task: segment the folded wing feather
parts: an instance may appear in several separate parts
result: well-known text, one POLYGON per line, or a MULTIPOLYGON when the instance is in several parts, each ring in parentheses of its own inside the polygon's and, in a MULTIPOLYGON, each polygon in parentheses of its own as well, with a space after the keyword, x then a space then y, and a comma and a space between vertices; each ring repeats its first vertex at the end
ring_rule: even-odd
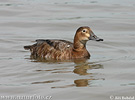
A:
POLYGON ((39 39, 35 41, 37 42, 37 43, 31 46, 30 47, 31 55, 35 57, 41 57, 47 59, 66 59, 66 58, 68 59, 72 57, 73 42, 72 44, 71 42, 64 40, 54 40, 46 39, 48 40, 39 39))

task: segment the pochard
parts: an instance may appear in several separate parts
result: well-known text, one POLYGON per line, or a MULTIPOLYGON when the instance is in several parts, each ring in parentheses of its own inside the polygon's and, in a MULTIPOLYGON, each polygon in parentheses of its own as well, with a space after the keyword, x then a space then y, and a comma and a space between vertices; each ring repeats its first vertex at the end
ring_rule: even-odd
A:
POLYGON ((35 59, 37 57, 42 58, 48 60, 64 60, 75 59, 86 58, 86 59, 90 58, 90 55, 86 48, 86 44, 88 40, 103 41, 103 39, 101 39, 95 35, 89 27, 86 26, 78 28, 74 37, 74 39, 73 43, 69 41, 65 40, 51 39, 40 39, 36 40, 36 43, 32 45, 26 46, 24 46, 24 49, 29 50, 30 50, 31 54, 35 59))

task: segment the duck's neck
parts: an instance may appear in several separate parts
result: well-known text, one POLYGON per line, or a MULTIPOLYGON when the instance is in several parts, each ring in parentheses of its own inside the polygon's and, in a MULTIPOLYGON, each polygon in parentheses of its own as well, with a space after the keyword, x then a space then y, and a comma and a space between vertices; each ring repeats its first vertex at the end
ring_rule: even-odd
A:
POLYGON ((83 51, 85 49, 86 51, 86 41, 80 41, 77 36, 75 36, 74 41, 74 50, 77 51, 83 51))

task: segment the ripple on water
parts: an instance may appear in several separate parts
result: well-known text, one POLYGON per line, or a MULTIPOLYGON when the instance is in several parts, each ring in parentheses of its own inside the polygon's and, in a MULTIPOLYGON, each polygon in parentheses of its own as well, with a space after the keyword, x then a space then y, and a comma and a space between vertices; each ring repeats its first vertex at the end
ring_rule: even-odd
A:
POLYGON ((4 3, 2 4, 0 4, 0 6, 10 6, 8 7, 13 6, 20 6, 25 4, 17 4, 13 3, 15 4, 11 3, 13 4, 4 3))
POLYGON ((58 82, 62 80, 50 80, 48 81, 37 82, 33 82, 30 84, 40 84, 51 83, 58 82))
MULTIPOLYGON (((96 85, 93 84, 93 81, 98 80, 104 80, 104 77, 102 77, 103 75, 100 77, 95 77, 99 75, 99 73, 94 73, 89 70, 94 70, 103 69, 103 65, 94 63, 95 62, 91 63, 85 62, 80 60, 80 63, 79 61, 75 61, 75 65, 73 65, 69 66, 70 63, 71 65, 71 62, 67 62, 58 64, 59 63, 54 63, 56 66, 53 68, 49 67, 51 68, 46 69, 42 68, 44 69, 40 69, 34 70, 39 73, 44 72, 46 73, 47 72, 51 74, 53 75, 51 76, 60 76, 56 78, 60 80, 54 80, 44 81, 33 82, 30 84, 46 84, 46 83, 50 84, 50 83, 54 85, 54 86, 50 87, 53 88, 61 88, 78 87, 82 87, 101 86, 96 82, 95 81, 96 85), (78 79, 74 78, 71 80, 74 80, 73 83, 71 83, 67 85, 61 85, 57 84, 55 87, 55 84, 53 83, 57 82, 61 84, 65 83, 68 80, 66 79, 71 79, 69 78, 70 77, 66 78, 68 74, 69 75, 73 77, 74 77, 75 74, 75 77, 78 77, 78 79), (66 63, 68 66, 69 67, 64 67, 65 65, 66 63), (60 67, 61 65, 62 67, 62 68, 60 67), (83 78, 88 78, 86 79, 83 78), (72 67, 73 66, 75 67, 72 67), (87 77, 84 77, 85 76, 87 77)), ((46 64, 48 65, 46 60, 45 63, 46 64)), ((53 78, 55 79, 55 77, 53 78)), ((41 60, 40 61, 41 63, 41 60)), ((50 66, 50 63, 49 64, 50 66)))

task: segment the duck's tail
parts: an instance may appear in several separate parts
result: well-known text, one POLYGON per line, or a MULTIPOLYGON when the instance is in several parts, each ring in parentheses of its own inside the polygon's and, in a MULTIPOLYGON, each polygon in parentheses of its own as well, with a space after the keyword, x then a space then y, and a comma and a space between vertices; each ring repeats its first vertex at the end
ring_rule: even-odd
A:
POLYGON ((25 51, 26 50, 30 50, 31 46, 31 45, 27 46, 24 46, 25 51))

